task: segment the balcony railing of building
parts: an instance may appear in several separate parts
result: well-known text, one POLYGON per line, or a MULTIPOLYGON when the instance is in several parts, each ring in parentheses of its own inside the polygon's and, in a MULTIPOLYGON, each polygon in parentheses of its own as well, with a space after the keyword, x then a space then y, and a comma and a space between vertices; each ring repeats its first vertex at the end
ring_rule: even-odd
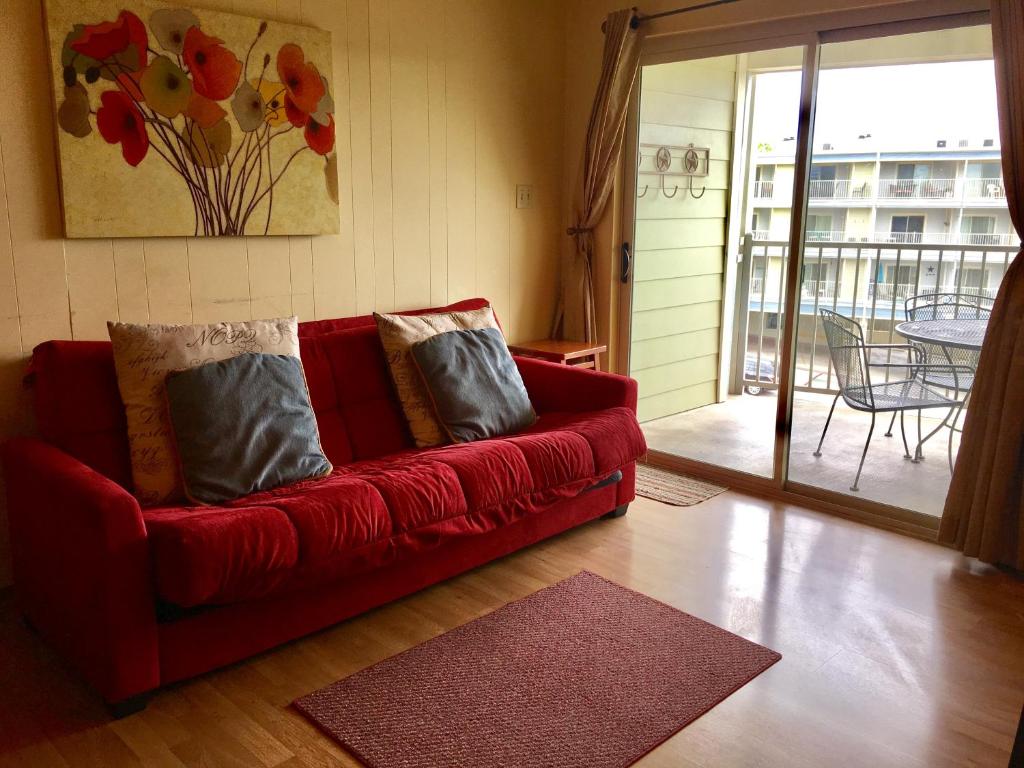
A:
POLYGON ((812 180, 809 184, 809 195, 812 200, 833 199, 837 200, 864 199, 871 198, 871 185, 866 181, 859 181, 847 179, 839 180, 812 180))
POLYGON ((876 232, 873 239, 877 242, 897 244, 950 245, 985 246, 1013 246, 1021 243, 1017 234, 1001 233, 929 233, 904 232, 876 232))
MULTIPOLYGON (((928 233, 906 232, 877 232, 872 236, 859 237, 847 234, 844 230, 811 230, 806 233, 806 240, 810 243, 862 243, 873 242, 900 245, 954 245, 977 246, 1014 246, 1020 244, 1020 239, 1016 234, 1006 233, 928 233)), ((766 241, 769 236, 768 230, 756 230, 751 233, 756 241, 766 241)))
MULTIPOLYGON (((802 391, 837 392, 837 383, 820 321, 819 308, 827 308, 859 321, 869 343, 903 343, 894 326, 905 320, 905 300, 914 295, 938 292, 965 293, 994 296, 1018 248, 1012 245, 978 245, 894 244, 886 241, 866 242, 847 241, 822 243, 807 240, 804 247, 804 275, 802 279, 796 357, 795 389, 802 391)), ((790 250, 788 241, 759 241, 748 235, 742 242, 743 256, 737 283, 737 330, 731 374, 732 391, 739 393, 745 384, 756 384, 745 375, 745 359, 757 359, 750 371, 761 371, 764 360, 774 364, 775 380, 755 382, 762 388, 773 388, 778 384, 785 298, 785 280, 790 250)))
POLYGON ((844 231, 811 230, 806 232, 806 238, 807 242, 841 242, 846 239, 844 231))
POLYGON ((905 199, 924 200, 946 200, 964 202, 973 202, 988 201, 997 202, 1005 200, 1005 187, 1001 178, 957 179, 883 179, 879 181, 878 198, 884 200, 901 200, 905 199))
MULTIPOLYGON (((1006 198, 1004 181, 999 178, 955 179, 882 179, 878 181, 877 199, 885 201, 904 200, 947 200, 954 203, 1001 203, 1006 198)), ((809 196, 812 201, 833 200, 839 201, 862 200, 866 201, 876 199, 871 182, 862 180, 813 180, 809 182, 809 196)), ((755 181, 753 195, 756 200, 769 200, 791 197, 791 187, 787 185, 778 185, 773 181, 755 181)))

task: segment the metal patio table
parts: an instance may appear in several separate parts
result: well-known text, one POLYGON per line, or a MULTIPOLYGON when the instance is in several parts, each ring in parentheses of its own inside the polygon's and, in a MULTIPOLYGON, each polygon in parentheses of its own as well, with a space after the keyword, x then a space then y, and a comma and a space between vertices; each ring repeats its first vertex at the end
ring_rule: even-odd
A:
POLYGON ((949 319, 932 319, 901 322, 895 326, 895 332, 909 340, 941 346, 975 350, 981 350, 988 323, 988 318, 951 318, 949 319))
MULTIPOLYGON (((980 351, 983 344, 989 319, 985 318, 952 318, 913 320, 900 323, 895 326, 895 332, 911 341, 943 347, 980 351)), ((965 407, 970 395, 968 390, 952 423, 948 447, 948 458, 952 471, 952 439, 959 413, 965 407)), ((920 439, 915 454, 915 462, 923 458, 920 447, 946 424, 948 417, 943 423, 924 439, 920 439)), ((947 358, 952 360, 947 352, 947 358)))

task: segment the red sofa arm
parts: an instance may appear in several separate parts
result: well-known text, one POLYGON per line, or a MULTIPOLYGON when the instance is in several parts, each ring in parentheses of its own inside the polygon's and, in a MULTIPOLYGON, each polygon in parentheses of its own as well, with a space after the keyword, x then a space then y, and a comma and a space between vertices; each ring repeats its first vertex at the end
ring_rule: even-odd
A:
POLYGON ((146 530, 137 500, 123 488, 66 453, 39 439, 17 438, 4 444, 2 454, 6 479, 15 587, 19 607, 36 630, 75 666, 108 702, 116 703, 159 686, 158 638, 146 530))
POLYGON ((515 360, 534 407, 539 413, 554 412, 574 412, 595 411, 613 407, 627 407, 636 412, 638 385, 634 379, 619 375, 552 363, 524 356, 515 356, 515 360))

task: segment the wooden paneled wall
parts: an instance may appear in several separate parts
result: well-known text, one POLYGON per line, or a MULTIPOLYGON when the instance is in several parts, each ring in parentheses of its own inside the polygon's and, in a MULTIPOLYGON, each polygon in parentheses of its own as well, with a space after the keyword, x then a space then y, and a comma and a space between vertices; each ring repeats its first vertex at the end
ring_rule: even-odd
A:
MULTIPOLYGON (((642 422, 716 402, 722 316, 723 276, 725 269, 730 164, 733 142, 736 78, 736 56, 727 56, 643 67, 639 135, 642 144, 707 147, 710 151, 709 176, 694 180, 694 191, 706 190, 699 199, 689 194, 685 178, 667 176, 665 182, 669 197, 660 192, 657 174, 642 173, 638 185, 647 192, 637 200, 630 372, 640 383, 638 414, 642 422)), ((641 169, 654 169, 649 158, 641 169)))
MULTIPOLYGON (((427 306, 478 295, 490 298, 513 341, 546 335, 555 300, 563 169, 563 8, 544 0, 194 0, 190 5, 312 25, 332 31, 342 230, 338 236, 273 238, 62 240, 42 0, 4 0, 0 5, 0 69, 4 74, 4 109, 0 110, 0 437, 32 430, 29 401, 20 384, 26 358, 35 344, 51 338, 105 339, 107 319, 136 322, 204 322, 297 314, 303 320, 427 306), (515 209, 515 184, 534 184, 534 208, 515 209)), ((0 512, 0 586, 9 581, 5 520, 0 512)), ((155 201, 139 200, 159 216, 155 201)))

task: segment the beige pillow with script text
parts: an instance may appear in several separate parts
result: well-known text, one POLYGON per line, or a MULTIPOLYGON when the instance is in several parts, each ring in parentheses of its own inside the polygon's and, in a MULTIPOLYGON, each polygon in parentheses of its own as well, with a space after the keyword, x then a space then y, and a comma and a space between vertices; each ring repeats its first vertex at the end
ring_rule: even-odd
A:
POLYGON ((443 332, 491 328, 500 329, 490 306, 476 310, 415 315, 374 314, 379 334, 401 405, 417 447, 432 447, 450 442, 447 435, 437 418, 429 395, 409 352, 414 344, 443 332))
POLYGON ((245 353, 261 353, 299 357, 297 317, 279 319, 218 323, 203 325, 142 325, 108 322, 108 330, 112 343, 119 389, 125 406, 135 495, 144 506, 152 506, 181 500, 183 491, 165 397, 165 380, 168 373, 234 357, 245 353))

